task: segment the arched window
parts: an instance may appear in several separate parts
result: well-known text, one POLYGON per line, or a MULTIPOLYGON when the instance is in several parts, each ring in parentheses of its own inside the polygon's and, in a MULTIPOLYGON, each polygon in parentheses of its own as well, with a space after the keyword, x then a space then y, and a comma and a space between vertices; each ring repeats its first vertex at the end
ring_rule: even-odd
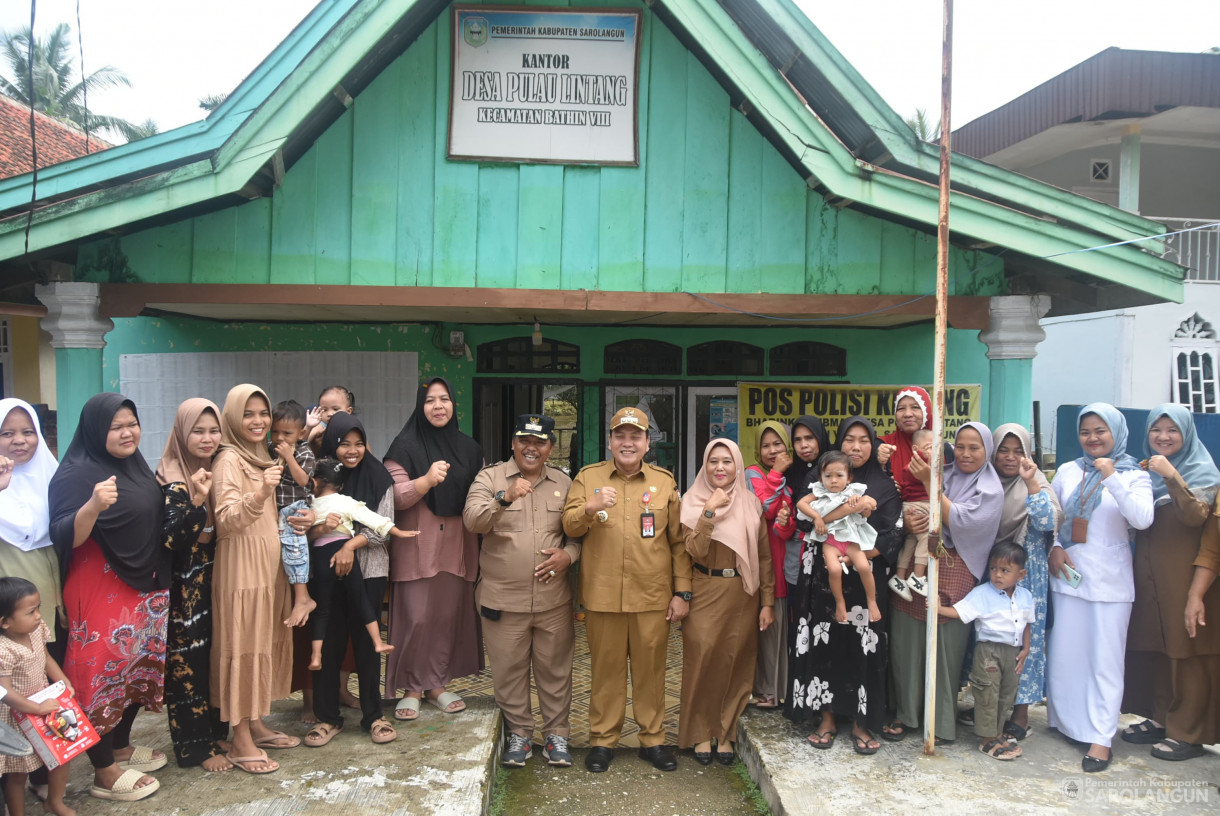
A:
POLYGON ((553 373, 557 372, 574 373, 579 372, 580 362, 580 350, 577 345, 546 339, 539 345, 534 346, 530 336, 505 339, 482 344, 478 347, 477 368, 478 373, 553 373))
POLYGON ((690 347, 687 351, 687 373, 691 376, 761 376, 764 372, 764 352, 762 348, 745 343, 733 341, 712 341, 690 347))
POLYGON ((845 349, 825 343, 809 341, 797 341, 771 348, 769 354, 770 359, 769 372, 771 376, 816 377, 841 377, 847 375, 846 356, 845 349))
POLYGON ((680 376, 682 372, 682 348, 664 341, 645 339, 629 339, 607 345, 604 350, 604 370, 605 374, 636 375, 671 375, 680 376))
POLYGON ((1210 323, 1196 313, 1180 323, 1171 342, 1173 389, 1171 399, 1197 413, 1217 413, 1220 386, 1217 375, 1217 353, 1220 349, 1215 330, 1210 323))

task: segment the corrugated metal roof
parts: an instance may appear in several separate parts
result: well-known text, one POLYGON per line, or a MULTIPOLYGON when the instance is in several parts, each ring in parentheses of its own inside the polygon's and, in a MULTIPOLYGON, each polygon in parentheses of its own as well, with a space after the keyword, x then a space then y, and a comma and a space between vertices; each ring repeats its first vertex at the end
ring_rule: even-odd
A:
POLYGON ((952 138, 954 150, 978 158, 986 157, 1057 125, 1085 121, 1148 116, 1180 106, 1220 108, 1220 55, 1128 50, 1109 48, 1040 85, 1008 103, 954 131, 952 138))

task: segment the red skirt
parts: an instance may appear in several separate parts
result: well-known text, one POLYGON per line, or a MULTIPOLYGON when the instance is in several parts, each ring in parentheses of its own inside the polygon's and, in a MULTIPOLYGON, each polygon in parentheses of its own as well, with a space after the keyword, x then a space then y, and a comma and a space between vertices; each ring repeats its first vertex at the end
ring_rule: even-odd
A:
POLYGON ((74 551, 64 591, 64 600, 69 622, 69 637, 63 668, 75 691, 79 703, 99 734, 106 734, 117 724, 125 709, 135 704, 159 710, 163 701, 169 597, 168 589, 143 593, 131 588, 111 568, 97 543, 91 538, 74 551))

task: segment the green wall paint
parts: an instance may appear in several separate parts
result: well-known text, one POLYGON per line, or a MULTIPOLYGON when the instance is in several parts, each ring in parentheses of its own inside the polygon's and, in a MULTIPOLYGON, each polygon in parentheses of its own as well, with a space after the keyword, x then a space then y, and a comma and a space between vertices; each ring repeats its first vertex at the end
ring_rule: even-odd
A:
MULTIPOLYGON (((447 161, 450 14, 443 12, 406 52, 378 76, 290 170, 270 201, 261 200, 123 237, 120 244, 135 274, 145 282, 330 284, 590 289, 617 291, 744 293, 930 294, 934 291, 935 237, 870 215, 830 207, 731 104, 725 91, 664 25, 644 7, 641 41, 638 168, 485 164, 447 161)), ((1003 261, 982 252, 954 248, 950 264, 955 294, 1004 294, 1003 261)), ((88 268, 98 245, 85 245, 79 267, 88 268)), ((598 0, 591 5, 623 6, 618 0, 598 0)))
POLYGON ((61 458, 71 441, 78 423, 83 406, 88 399, 104 390, 117 390, 117 380, 112 387, 104 385, 103 366, 103 349, 73 348, 56 348, 55 352, 56 358, 57 424, 58 450, 61 458))

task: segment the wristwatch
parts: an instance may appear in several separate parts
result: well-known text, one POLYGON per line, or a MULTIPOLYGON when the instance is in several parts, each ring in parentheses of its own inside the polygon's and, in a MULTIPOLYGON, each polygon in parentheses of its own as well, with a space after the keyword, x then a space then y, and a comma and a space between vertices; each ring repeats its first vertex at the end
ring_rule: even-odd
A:
POLYGON ((714 511, 708 510, 703 511, 703 515, 705 518, 712 519, 714 518, 714 511))
POLYGON ((673 597, 677 597, 689 603, 692 599, 693 596, 692 592, 686 591, 678 591, 673 593, 673 597))
POLYGON ((493 496, 502 507, 507 507, 511 506, 512 502, 505 500, 506 490, 500 490, 493 496))

